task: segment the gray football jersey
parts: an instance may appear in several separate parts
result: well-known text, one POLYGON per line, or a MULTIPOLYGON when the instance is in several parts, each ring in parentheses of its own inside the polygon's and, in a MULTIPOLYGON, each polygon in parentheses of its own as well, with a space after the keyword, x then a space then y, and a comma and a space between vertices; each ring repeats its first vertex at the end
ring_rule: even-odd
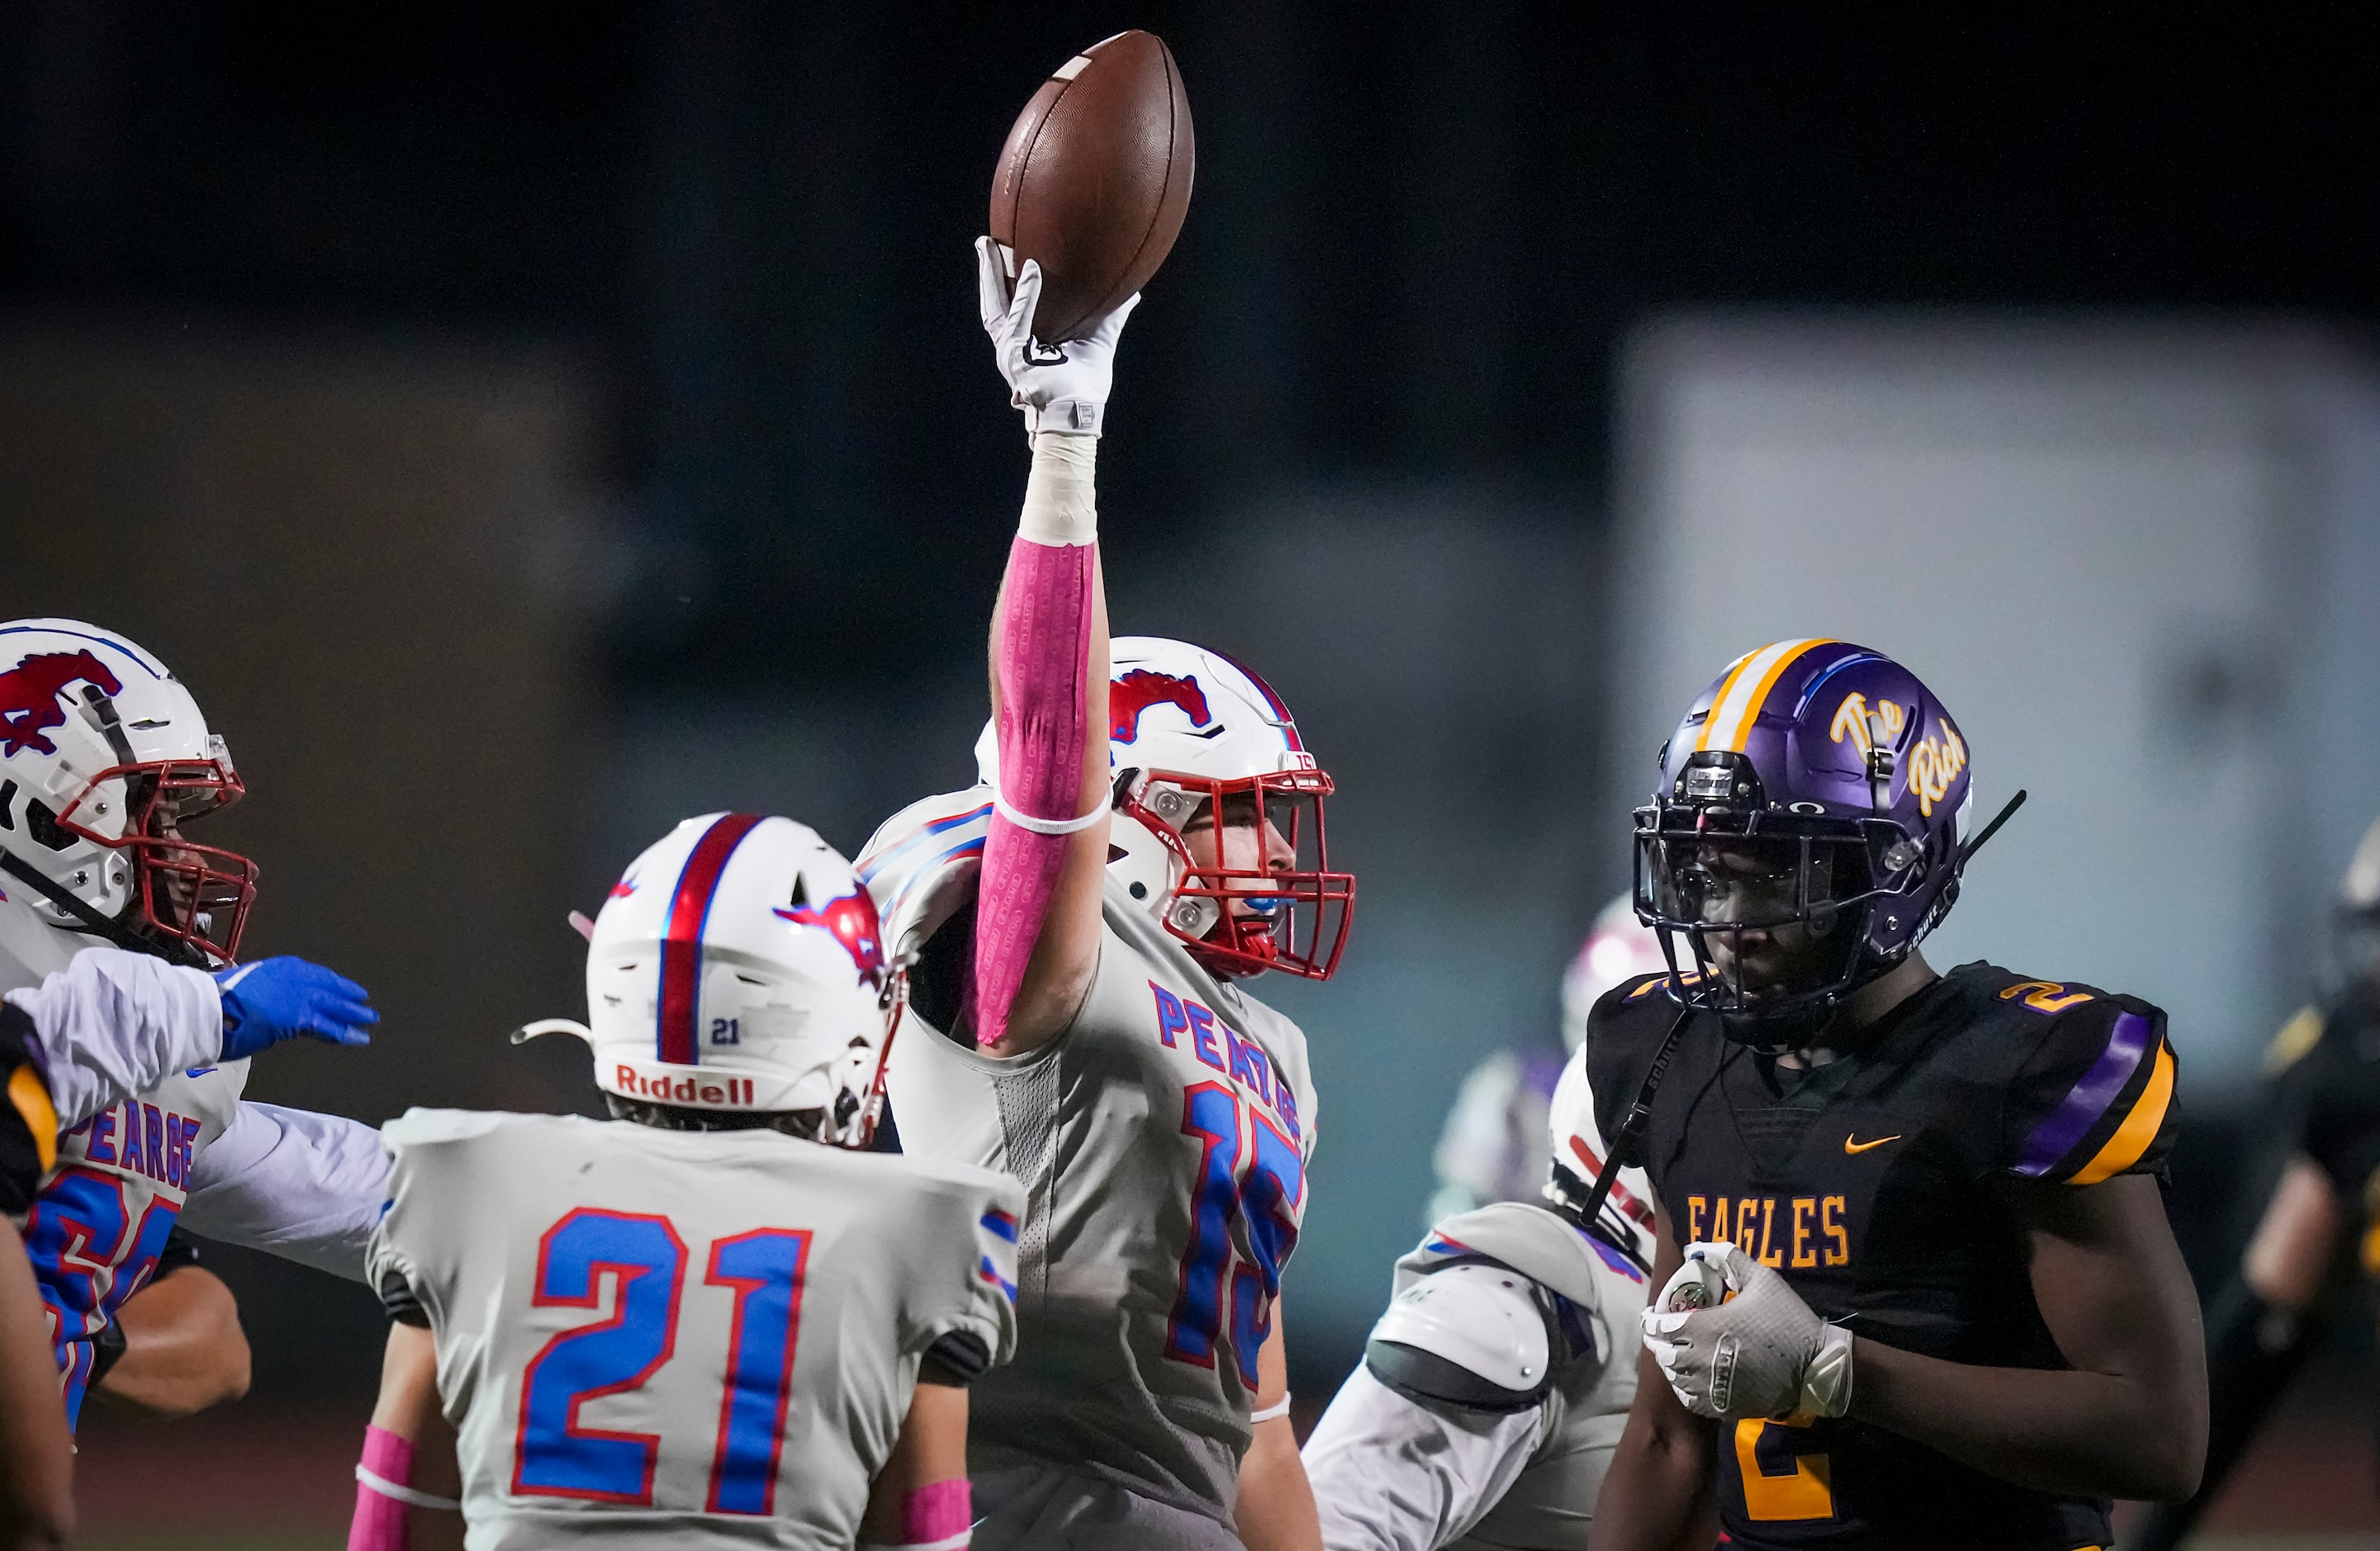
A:
POLYGON ((442 1406, 457 1431, 468 1547, 480 1551, 589 1540, 624 1548, 731 1545, 845 1551, 856 1542, 872 1481, 895 1446, 924 1351, 945 1334, 971 1333, 997 1363, 1014 1350, 1014 1237, 1024 1201, 1015 1182, 984 1169, 830 1148, 765 1130, 686 1133, 579 1118, 414 1109, 385 1127, 394 1197, 370 1248, 373 1282, 400 1275, 428 1314, 436 1339, 442 1406))
POLYGON ((1555 1327, 1548 1381, 1539 1402, 1524 1411, 1500 1414, 1398 1395, 1360 1367, 1336 1399, 1305 1448, 1326 1544, 1335 1551, 1392 1547, 1433 1551, 1585 1551, 1602 1482, 1635 1395, 1638 1318, 1648 1291, 1644 1269, 1553 1210, 1509 1201, 1448 1218, 1396 1266, 1392 1291, 1401 1296, 1426 1278, 1467 1262, 1491 1261, 1527 1277, 1551 1296, 1555 1327))
MULTIPOLYGON (((1051 1463, 1111 1478, 1142 1494, 1229 1522, 1255 1388, 1257 1357, 1306 1206, 1305 1169, 1315 1141, 1316 1105, 1302 1032, 1290 1021, 1206 972, 1150 913, 1109 881, 1100 963, 1081 1013, 1064 1035, 1028 1055, 998 1060, 957 1044, 913 1012, 891 1053, 889 1088, 905 1148, 913 1155, 1001 1168, 1027 1187, 1019 1262, 1019 1360, 977 1385, 971 1410, 971 1460, 978 1472, 1017 1463, 1051 1463)), ((896 916, 888 926, 896 941, 911 924, 896 916)))
POLYGON ((1643 1270, 1548 1209, 1508 1202, 1442 1221, 1421 1248, 1398 1262, 1397 1290, 1469 1251, 1512 1265, 1556 1293, 1564 1339, 1555 1353, 1537 1442, 1513 1483, 1454 1546, 1472 1551, 1524 1547, 1535 1551, 1584 1551, 1600 1486, 1636 1394, 1638 1317, 1648 1291, 1643 1270))
POLYGON ((88 1391, 96 1353, 92 1339, 128 1299, 146 1285, 189 1194, 197 1158, 224 1133, 237 1114, 249 1064, 245 1060, 174 1073, 138 1097, 112 1106, 60 1136, 56 1169, 46 1181, 27 1219, 25 1250, 42 1287, 68 1419, 76 1422, 88 1391))

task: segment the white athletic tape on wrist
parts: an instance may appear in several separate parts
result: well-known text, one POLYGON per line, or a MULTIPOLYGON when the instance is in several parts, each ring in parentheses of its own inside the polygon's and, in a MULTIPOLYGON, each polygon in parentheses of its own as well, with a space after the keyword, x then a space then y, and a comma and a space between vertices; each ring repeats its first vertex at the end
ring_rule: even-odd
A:
POLYGON ((461 1505, 458 1500, 441 1497, 393 1483, 359 1464, 355 1467, 355 1477, 365 1486, 377 1494, 411 1506, 433 1510, 460 1511, 461 1505))
POLYGON ((1292 1397, 1285 1393, 1282 1399, 1274 1405, 1252 1412, 1249 1419, 1251 1424, 1275 1420, 1288 1415, 1291 1410, 1292 1397))
POLYGON ((1033 458, 1019 524, 1019 535, 1031 542, 1052 546, 1083 546, 1097 542, 1094 474, 1098 442, 1095 434, 1070 433, 1049 428, 1033 436, 1033 458))
POLYGON ((996 812, 1012 824, 1035 833, 1052 836, 1075 833, 1089 828, 1110 810, 1104 804, 1085 814, 1074 818, 1048 819, 1027 815, 1014 807, 996 788, 994 797, 996 812))

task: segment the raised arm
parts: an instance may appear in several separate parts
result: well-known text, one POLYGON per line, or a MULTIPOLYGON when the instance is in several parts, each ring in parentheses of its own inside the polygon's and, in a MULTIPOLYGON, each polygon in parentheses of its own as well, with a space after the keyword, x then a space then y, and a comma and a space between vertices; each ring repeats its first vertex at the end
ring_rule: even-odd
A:
POLYGON ((983 855, 977 919, 972 1010, 978 1043, 1003 1056, 1037 1048, 1062 1031, 1079 1009, 1099 963, 1102 880, 1108 852, 1107 749, 1109 632, 1097 546, 1093 476, 1116 341, 1137 297, 1095 324, 1087 336, 1052 346, 1031 336, 1042 277, 1030 261, 1010 285, 1004 251, 988 238, 978 242, 979 309, 1015 406, 1025 411, 1033 454, 1024 507, 993 619, 990 645, 991 698, 999 745, 999 793, 983 855))

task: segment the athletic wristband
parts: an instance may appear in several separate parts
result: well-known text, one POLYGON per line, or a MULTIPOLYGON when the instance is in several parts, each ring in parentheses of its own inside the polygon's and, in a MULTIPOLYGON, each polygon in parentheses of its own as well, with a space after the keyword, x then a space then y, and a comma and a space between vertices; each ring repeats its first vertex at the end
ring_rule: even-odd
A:
POLYGON ((1050 546, 1084 546, 1097 542, 1094 476, 1098 442, 1096 435, 1047 428, 1033 436, 1033 458, 1019 523, 1019 536, 1031 542, 1050 546))
POLYGON ((1274 1405, 1251 1412, 1249 1419, 1251 1425, 1281 1418, 1289 1414, 1293 1398, 1286 1392, 1282 1399, 1274 1405))
POLYGON ((436 1510, 459 1511, 462 1506, 459 1500, 442 1497, 389 1481, 358 1463, 355 1468, 356 1479, 368 1489, 379 1495, 409 1506, 436 1510))

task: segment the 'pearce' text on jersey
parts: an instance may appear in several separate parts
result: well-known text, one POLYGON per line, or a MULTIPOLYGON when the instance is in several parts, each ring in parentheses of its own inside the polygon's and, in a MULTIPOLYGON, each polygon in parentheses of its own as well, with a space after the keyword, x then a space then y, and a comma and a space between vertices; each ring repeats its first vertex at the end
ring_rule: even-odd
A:
POLYGON ((1148 982, 1155 999, 1160 1040, 1169 1048, 1182 1048, 1178 1036, 1198 1060, 1232 1080, 1278 1113, 1293 1141, 1303 1141, 1295 1096, 1289 1083, 1276 1080, 1269 1059, 1253 1041, 1245 1038, 1196 1000, 1178 994, 1152 980, 1148 982))

